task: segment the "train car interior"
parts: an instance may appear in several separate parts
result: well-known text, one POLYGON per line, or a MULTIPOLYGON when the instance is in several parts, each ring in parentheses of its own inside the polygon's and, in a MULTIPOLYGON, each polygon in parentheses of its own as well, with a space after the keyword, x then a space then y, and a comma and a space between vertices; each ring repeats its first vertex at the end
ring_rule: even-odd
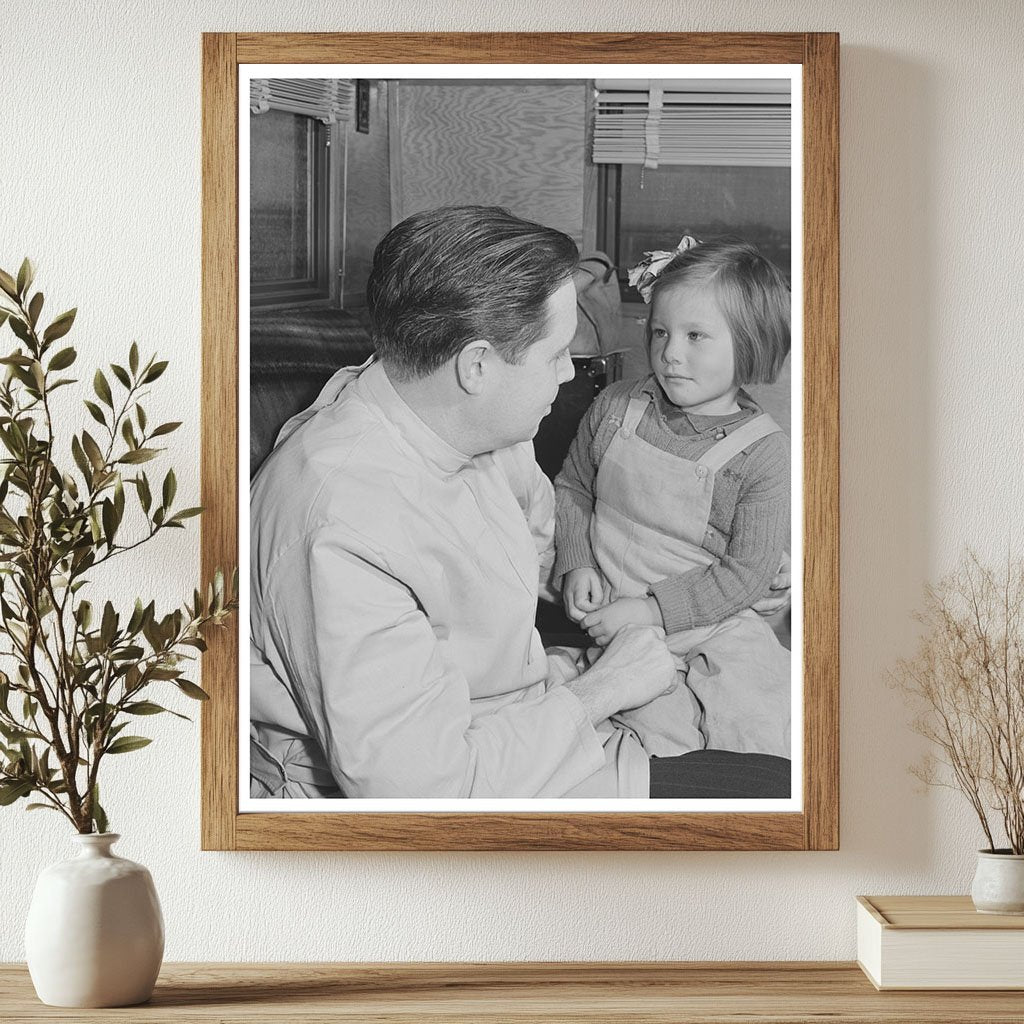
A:
MULTIPOLYGON (((403 79, 265 79, 251 82, 249 119, 249 259, 250 471, 255 474, 285 420, 309 404, 337 368, 363 363, 372 353, 365 289, 374 247, 393 224, 422 209, 466 203, 497 205, 568 233, 578 244, 582 259, 576 275, 579 327, 572 351, 577 377, 564 387, 534 442, 538 463, 554 479, 581 417, 597 393, 610 382, 646 374, 645 305, 627 283, 626 270, 648 250, 672 250, 683 236, 741 238, 755 243, 786 275, 790 274, 791 179, 789 161, 789 83, 757 80, 403 79)), ((778 382, 750 390, 788 433, 790 421, 789 363, 778 382)), ((541 603, 539 626, 546 642, 570 642, 583 636, 557 609, 541 603)))

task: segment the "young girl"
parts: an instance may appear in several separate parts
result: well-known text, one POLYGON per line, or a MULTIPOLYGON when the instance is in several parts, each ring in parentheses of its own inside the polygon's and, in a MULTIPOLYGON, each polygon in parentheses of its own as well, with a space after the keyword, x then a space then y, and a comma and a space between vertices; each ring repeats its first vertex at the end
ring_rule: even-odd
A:
POLYGON ((789 289, 781 274, 749 244, 683 240, 674 254, 653 254, 629 275, 651 306, 646 332, 652 374, 641 381, 615 383, 602 392, 584 417, 556 483, 556 578, 561 576, 564 608, 602 647, 627 622, 663 626, 681 674, 676 690, 643 707, 620 714, 616 720, 632 729, 652 756, 669 756, 705 747, 790 756, 790 656, 752 605, 767 595, 789 540, 789 440, 741 386, 775 381, 790 348, 789 289))

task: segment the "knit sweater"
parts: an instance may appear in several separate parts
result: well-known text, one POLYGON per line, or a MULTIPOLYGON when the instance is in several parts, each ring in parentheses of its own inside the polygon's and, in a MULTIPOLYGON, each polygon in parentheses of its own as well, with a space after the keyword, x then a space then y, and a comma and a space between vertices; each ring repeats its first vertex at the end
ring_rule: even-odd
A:
MULTIPOLYGON (((766 596, 790 539, 789 439, 778 431, 761 439, 731 459, 716 473, 707 532, 702 546, 714 559, 712 564, 649 582, 649 591, 657 601, 668 633, 719 623, 766 596)), ((555 576, 558 581, 573 568, 597 566, 589 541, 597 470, 625 414, 630 398, 646 393, 653 397, 638 425, 637 436, 660 449, 695 462, 720 439, 762 411, 755 401, 742 389, 736 397, 741 411, 725 416, 691 415, 668 401, 653 375, 638 381, 614 383, 600 393, 583 418, 556 482, 555 576)))

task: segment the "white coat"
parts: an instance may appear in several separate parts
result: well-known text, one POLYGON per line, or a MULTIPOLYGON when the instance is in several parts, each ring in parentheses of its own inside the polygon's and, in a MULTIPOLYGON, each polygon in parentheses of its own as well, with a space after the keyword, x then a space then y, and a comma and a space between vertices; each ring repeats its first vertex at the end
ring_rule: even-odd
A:
POLYGON ((398 396, 378 363, 333 377, 313 407, 288 424, 251 487, 251 718, 258 749, 260 792, 272 795, 317 795, 331 776, 347 797, 648 797, 648 758, 633 737, 606 722, 594 729, 579 700, 552 675, 534 621, 540 571, 538 550, 551 547, 553 492, 526 444, 468 459, 429 429, 398 396))

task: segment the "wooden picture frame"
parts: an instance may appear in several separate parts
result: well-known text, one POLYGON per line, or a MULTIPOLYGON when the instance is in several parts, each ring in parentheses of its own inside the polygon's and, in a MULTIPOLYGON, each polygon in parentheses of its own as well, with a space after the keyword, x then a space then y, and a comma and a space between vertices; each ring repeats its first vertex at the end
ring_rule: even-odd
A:
POLYGON ((839 848, 839 695, 838 124, 838 35, 829 33, 641 34, 244 34, 204 34, 202 48, 203 281, 202 286, 203 387, 202 392, 202 572, 207 579, 216 566, 237 565, 239 516, 238 405, 239 380, 238 175, 239 65, 248 64, 321 63, 428 64, 684 64, 802 64, 803 102, 803 414, 804 658, 802 810, 798 812, 624 813, 239 813, 239 675, 247 623, 214 637, 204 658, 203 685, 212 695, 202 714, 202 848, 214 850, 831 850, 839 848))

